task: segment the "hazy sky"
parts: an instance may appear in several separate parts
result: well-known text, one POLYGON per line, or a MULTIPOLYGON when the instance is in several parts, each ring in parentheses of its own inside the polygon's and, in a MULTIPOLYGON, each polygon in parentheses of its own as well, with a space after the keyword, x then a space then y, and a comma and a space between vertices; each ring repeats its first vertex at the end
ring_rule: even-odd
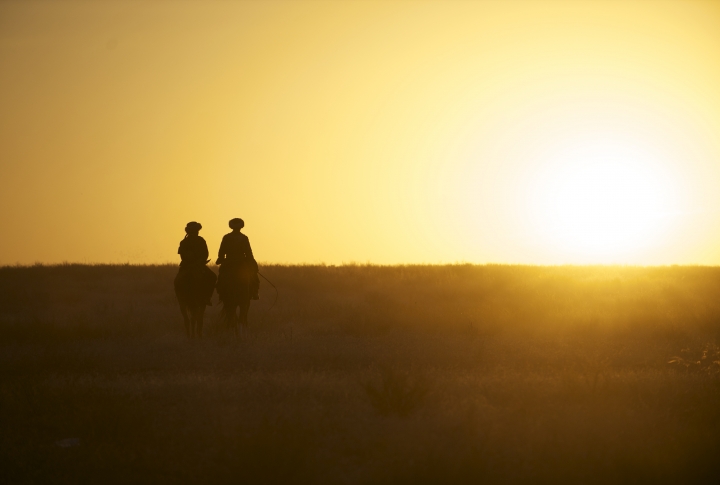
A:
POLYGON ((213 254, 231 217, 242 217, 259 261, 288 263, 438 263, 442 262, 553 263, 720 264, 720 2, 604 1, 387 1, 65 2, 0 2, 0 264, 44 262, 173 262, 185 222, 198 220, 213 254))

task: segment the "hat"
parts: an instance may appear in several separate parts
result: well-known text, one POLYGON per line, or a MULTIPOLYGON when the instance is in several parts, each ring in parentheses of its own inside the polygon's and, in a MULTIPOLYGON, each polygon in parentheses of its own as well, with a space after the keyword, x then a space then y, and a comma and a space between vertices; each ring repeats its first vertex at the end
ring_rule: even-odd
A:
POLYGON ((200 223, 193 221, 189 222, 188 222, 185 228, 185 231, 189 233, 192 232, 198 232, 202 229, 202 225, 200 223))
POLYGON ((242 219, 238 218, 234 218, 229 221, 229 227, 233 229, 240 229, 244 227, 244 222, 242 219))

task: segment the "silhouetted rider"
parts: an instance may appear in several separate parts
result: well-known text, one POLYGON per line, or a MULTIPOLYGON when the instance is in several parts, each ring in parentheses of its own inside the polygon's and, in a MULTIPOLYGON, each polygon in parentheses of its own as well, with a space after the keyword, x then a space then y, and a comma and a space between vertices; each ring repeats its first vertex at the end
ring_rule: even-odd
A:
POLYGON ((232 284, 228 280, 236 278, 226 278, 228 271, 244 273, 247 277, 248 288, 250 298, 257 300, 259 287, 258 266, 254 258, 248 237, 239 231, 244 227, 244 221, 239 218, 235 218, 229 221, 229 225, 232 231, 224 236, 221 243, 216 264, 220 265, 220 272, 218 282, 218 288, 219 294, 224 283, 232 284))
POLYGON ((185 228, 186 236, 180 243, 178 253, 181 257, 180 267, 187 267, 193 265, 205 265, 208 261, 209 252, 207 244, 203 237, 199 236, 199 232, 202 227, 200 223, 193 221, 187 224, 185 228))
POLYGON ((209 252, 206 241, 199 235, 202 225, 196 221, 191 221, 185 227, 186 237, 180 242, 178 253, 181 257, 180 270, 178 275, 180 287, 188 291, 192 291, 193 286, 193 280, 199 281, 199 289, 207 305, 211 305, 210 300, 214 290, 216 278, 215 274, 206 265, 209 261, 209 252))

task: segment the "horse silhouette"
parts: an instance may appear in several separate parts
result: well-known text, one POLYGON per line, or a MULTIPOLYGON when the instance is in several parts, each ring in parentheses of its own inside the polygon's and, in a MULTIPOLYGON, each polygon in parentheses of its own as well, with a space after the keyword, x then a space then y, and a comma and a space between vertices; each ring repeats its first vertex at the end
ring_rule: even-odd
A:
POLYGON ((252 253, 248 237, 239 231, 244 225, 243 219, 235 218, 228 223, 233 231, 223 237, 218 256, 219 273, 217 283, 217 292, 223 305, 222 316, 227 327, 231 328, 237 338, 239 329, 241 336, 248 323, 247 316, 251 299, 258 299, 257 293, 259 284, 257 264, 252 253))
POLYGON ((207 245, 204 239, 197 234, 202 227, 199 223, 193 221, 187 224, 185 230, 186 236, 180 243, 178 251, 182 260, 179 271, 174 280, 174 289, 184 321, 186 331, 188 338, 202 338, 202 332, 205 307, 211 304, 210 300, 218 277, 205 265, 209 262, 207 245))

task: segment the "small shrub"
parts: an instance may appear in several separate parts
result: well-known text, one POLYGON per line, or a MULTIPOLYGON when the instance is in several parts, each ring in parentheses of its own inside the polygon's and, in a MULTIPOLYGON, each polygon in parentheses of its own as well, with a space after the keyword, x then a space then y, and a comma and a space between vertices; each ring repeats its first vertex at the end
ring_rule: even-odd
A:
POLYGON ((701 350, 693 350, 689 348, 685 348, 680 351, 680 355, 672 357, 668 362, 672 366, 683 369, 689 372, 695 372, 713 375, 720 373, 720 348, 715 344, 706 344, 701 350))

